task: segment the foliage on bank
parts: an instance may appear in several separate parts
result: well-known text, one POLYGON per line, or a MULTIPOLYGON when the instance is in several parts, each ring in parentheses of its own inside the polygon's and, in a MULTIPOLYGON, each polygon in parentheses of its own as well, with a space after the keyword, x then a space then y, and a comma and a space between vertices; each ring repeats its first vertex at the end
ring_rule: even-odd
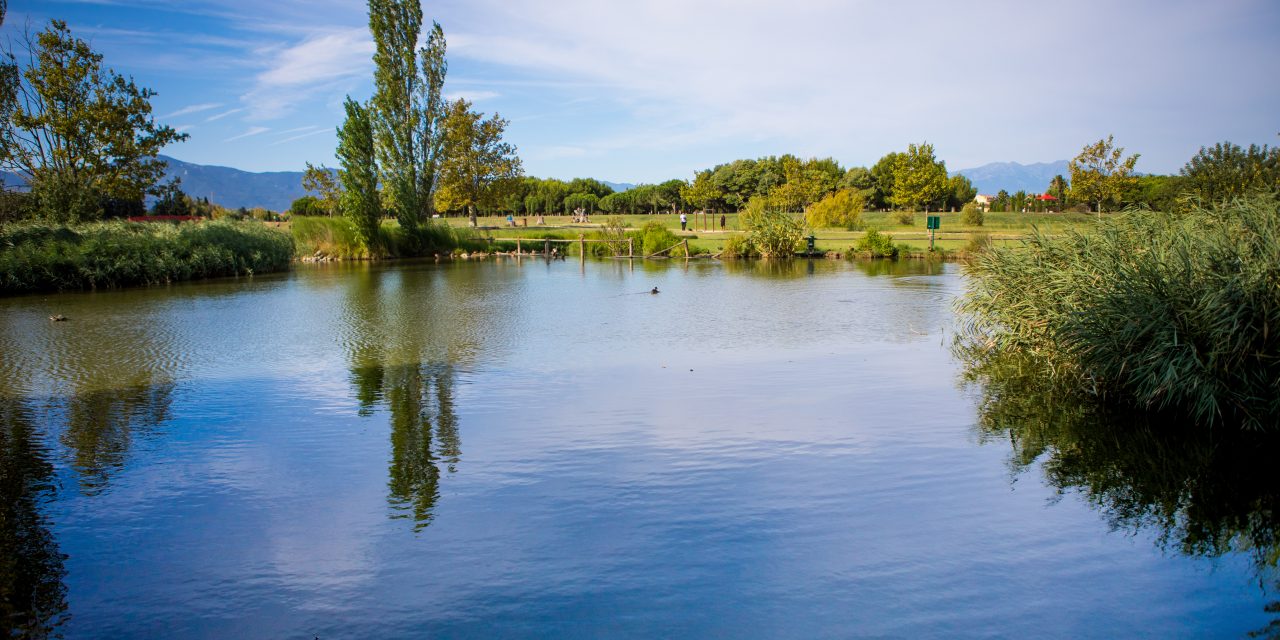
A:
POLYGON ((994 247, 977 255, 967 266, 971 288, 957 306, 968 322, 962 346, 972 358, 1011 352, 1031 354, 1066 385, 1108 402, 1182 414, 1202 425, 1232 423, 1251 428, 1276 428, 1280 413, 1280 200, 1270 194, 1215 207, 1195 208, 1176 216, 1137 210, 1102 222, 1093 230, 1049 237, 1036 232, 1021 247, 994 247))
POLYGON ((111 288, 159 284, 204 278, 244 275, 286 270, 293 256, 293 242, 288 235, 255 222, 159 223, 106 222, 72 226, 43 224, 9 225, 0 230, 0 295, 46 291, 111 288))

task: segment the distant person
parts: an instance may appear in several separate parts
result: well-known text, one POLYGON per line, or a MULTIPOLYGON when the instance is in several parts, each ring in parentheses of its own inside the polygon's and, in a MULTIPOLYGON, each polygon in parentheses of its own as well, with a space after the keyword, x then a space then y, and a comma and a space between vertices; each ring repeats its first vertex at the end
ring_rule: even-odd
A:
POLYGON ((685 213, 681 212, 679 217, 682 231, 685 231, 687 227, 687 217, 685 213))
POLYGON ((726 227, 726 218, 725 214, 722 214, 720 218, 720 227, 722 231, 724 231, 726 227))
POLYGON ((514 219, 512 214, 508 214, 507 218, 508 226, 513 227, 515 226, 514 219))

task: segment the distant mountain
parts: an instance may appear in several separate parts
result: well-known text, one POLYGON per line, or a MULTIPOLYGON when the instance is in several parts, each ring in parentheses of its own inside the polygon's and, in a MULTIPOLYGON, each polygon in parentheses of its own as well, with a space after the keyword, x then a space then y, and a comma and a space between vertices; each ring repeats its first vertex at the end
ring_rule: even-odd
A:
POLYGON ((286 211, 293 200, 306 194, 301 184, 302 171, 292 171, 254 173, 227 167, 193 164, 165 156, 158 157, 168 163, 166 177, 180 177, 182 190, 193 198, 207 197, 211 202, 233 209, 241 207, 249 208, 262 207, 276 211, 286 211))
POLYGON ((629 190, 635 187, 637 185, 630 183, 617 183, 606 181, 600 181, 604 184, 608 186, 614 190, 614 192, 620 192, 629 190))
POLYGON ((952 171, 951 175, 963 175, 969 179, 981 194, 996 194, 1002 189, 1012 194, 1020 190, 1030 193, 1042 193, 1046 191, 1051 180, 1057 175, 1063 175, 1066 179, 1069 174, 1066 159, 1057 162, 1036 163, 1025 165, 1015 162, 1001 162, 991 163, 975 168, 952 171))

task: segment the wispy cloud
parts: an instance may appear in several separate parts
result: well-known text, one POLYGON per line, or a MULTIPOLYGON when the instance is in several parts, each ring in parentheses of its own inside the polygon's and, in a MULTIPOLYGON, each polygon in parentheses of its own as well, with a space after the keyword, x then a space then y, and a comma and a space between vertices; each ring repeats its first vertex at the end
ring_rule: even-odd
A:
POLYGON ((241 97, 251 119, 272 119, 289 113, 299 104, 306 104, 358 79, 363 80, 371 75, 374 45, 366 28, 357 28, 314 36, 296 44, 261 51, 268 61, 265 69, 256 76, 253 88, 241 97))
POLYGON ((276 141, 268 146, 276 146, 326 133, 335 134, 334 129, 326 128, 320 128, 309 132, 296 135, 276 141))
POLYGON ((233 108, 211 116, 204 121, 207 123, 214 122, 246 110, 243 108, 233 108))
POLYGON ((493 99, 498 97, 502 94, 492 91, 482 90, 467 90, 446 91, 443 96, 449 100, 454 100, 463 99, 473 103, 493 99))
POLYGON ((177 110, 163 117, 163 119, 167 119, 185 115, 203 112, 221 107, 223 103, 202 103, 188 106, 177 110))
POLYGON ((241 133, 224 140, 224 142, 231 142, 257 135, 267 132, 271 130, 269 127, 258 126, 254 126, 241 133))

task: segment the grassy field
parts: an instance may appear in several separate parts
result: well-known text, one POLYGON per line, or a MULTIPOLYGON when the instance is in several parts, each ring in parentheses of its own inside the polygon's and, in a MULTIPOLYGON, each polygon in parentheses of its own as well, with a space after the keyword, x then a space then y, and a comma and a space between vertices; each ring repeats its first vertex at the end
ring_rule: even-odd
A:
MULTIPOLYGON (((1016 242, 1031 232, 1033 227, 1050 236, 1060 235, 1070 229, 1097 224, 1093 214, 1059 213, 988 213, 982 226, 962 225, 960 213, 931 213, 941 216, 941 227, 936 235, 935 246, 950 251, 964 249, 976 235, 985 234, 995 245, 1016 242)), ((922 251, 929 247, 929 232, 925 228, 926 216, 923 212, 915 214, 914 225, 903 225, 898 222, 896 213, 866 212, 863 216, 863 230, 819 229, 813 231, 817 249, 823 251, 848 251, 865 233, 865 229, 875 229, 891 235, 895 243, 909 250, 922 251)), ((539 238, 549 234, 558 237, 573 237, 598 231, 611 216, 604 214, 591 216, 589 223, 575 223, 570 216, 545 216, 543 226, 538 226, 536 217, 517 216, 515 228, 509 227, 505 216, 483 216, 478 219, 478 235, 499 238, 539 238)), ((653 220, 661 222, 678 236, 687 237, 691 246, 708 249, 713 253, 720 250, 728 237, 742 233, 737 213, 725 214, 726 226, 724 232, 719 229, 719 215, 688 217, 688 231, 680 232, 679 215, 669 214, 621 216, 628 228, 636 229, 653 220)), ((451 226, 466 228, 468 224, 466 217, 445 218, 451 226)))

